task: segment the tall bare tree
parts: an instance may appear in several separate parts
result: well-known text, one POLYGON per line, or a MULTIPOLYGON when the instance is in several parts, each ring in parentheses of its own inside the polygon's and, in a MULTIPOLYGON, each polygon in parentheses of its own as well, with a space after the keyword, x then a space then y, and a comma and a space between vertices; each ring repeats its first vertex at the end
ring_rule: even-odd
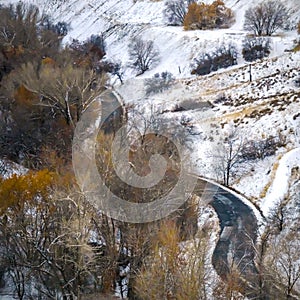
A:
POLYGON ((212 151, 212 153, 210 154, 214 161, 213 166, 217 177, 221 179, 223 184, 226 186, 230 186, 230 181, 233 176, 237 171, 238 164, 242 162, 243 158, 241 157, 242 151, 245 145, 245 141, 241 135, 238 128, 233 128, 235 129, 230 130, 227 135, 222 138, 212 151))
POLYGON ((148 70, 155 64, 159 61, 159 52, 155 47, 154 42, 149 40, 147 41, 142 40, 140 37, 135 37, 131 42, 129 46, 129 51, 130 65, 139 72, 138 75, 142 74, 148 70))
POLYGON ((283 29, 289 21, 289 12, 286 6, 279 0, 268 0, 270 1, 260 3, 256 7, 247 9, 245 13, 245 17, 244 28, 247 30, 251 31, 255 34, 259 36, 264 35, 270 36, 274 33, 279 29, 283 29))
MULTIPOLYGON (((164 15, 169 25, 183 25, 184 19, 187 12, 188 3, 186 3, 186 1, 182 0, 167 0, 165 4, 164 15)), ((189 2, 194 2, 192 1, 188 1, 189 2)))

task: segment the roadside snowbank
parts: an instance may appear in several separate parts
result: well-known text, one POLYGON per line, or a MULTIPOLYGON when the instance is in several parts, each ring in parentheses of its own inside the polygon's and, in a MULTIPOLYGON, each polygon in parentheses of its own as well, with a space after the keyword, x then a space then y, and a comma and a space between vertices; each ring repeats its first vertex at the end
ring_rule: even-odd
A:
POLYGON ((296 148, 288 152, 280 159, 278 167, 276 173, 275 177, 266 195, 261 202, 261 208, 265 216, 267 216, 271 208, 282 200, 287 193, 289 188, 289 181, 291 174, 292 168, 296 167, 300 167, 300 148, 296 148))

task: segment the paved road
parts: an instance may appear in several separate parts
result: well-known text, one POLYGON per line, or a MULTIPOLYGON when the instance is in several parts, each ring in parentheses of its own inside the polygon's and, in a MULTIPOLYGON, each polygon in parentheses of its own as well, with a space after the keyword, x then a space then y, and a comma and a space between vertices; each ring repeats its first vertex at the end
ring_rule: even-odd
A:
MULTIPOLYGON (((249 299, 257 299, 258 295, 258 273, 254 262, 255 254, 255 250, 253 246, 256 243, 258 226, 256 217, 252 209, 236 196, 223 188, 199 178, 194 193, 203 197, 207 196, 206 200, 214 209, 218 216, 220 224, 220 236, 213 253, 212 262, 215 269, 221 278, 225 281, 234 263, 238 268, 241 274, 240 285, 244 285, 245 293, 249 299), (204 186, 207 193, 206 195, 202 193, 204 186)), ((116 94, 111 93, 108 91, 103 98, 102 104, 103 114, 105 117, 104 128, 108 131, 112 129, 115 130, 122 124, 122 116, 125 111, 119 110, 117 114, 112 113, 118 106, 120 110, 120 104, 116 94), (117 123, 110 118, 115 118, 117 115, 117 123), (116 128, 111 127, 115 122, 116 128), (108 126, 105 128, 106 123, 108 126)))
MULTIPOLYGON (((212 262, 215 269, 221 278, 226 280, 233 265, 237 266, 241 276, 240 284, 244 286, 245 292, 249 299, 257 299, 258 293, 257 269, 254 262, 255 254, 255 250, 253 246, 256 242, 257 237, 258 223, 257 219, 252 209, 236 196, 225 189, 212 183, 209 183, 209 189, 213 192, 207 194, 207 203, 211 205, 218 215, 220 226, 220 236, 213 253, 212 262)), ((208 184, 205 180, 199 178, 199 188, 194 189, 197 195, 202 196, 204 186, 208 184)))
MULTIPOLYGON (((198 179, 198 183, 194 191, 196 195, 203 196, 203 188, 213 191, 207 193, 207 201, 215 210, 219 218, 221 230, 220 237, 213 254, 212 263, 218 274, 225 280, 230 270, 233 262, 237 266, 243 277, 255 287, 251 289, 249 284, 246 292, 250 299, 256 297, 256 282, 251 281, 252 278, 257 278, 257 271, 254 262, 255 251, 253 247, 256 241, 257 235, 257 220, 252 209, 248 206, 239 198, 222 188, 211 183, 208 183, 201 179, 198 179)), ((124 120, 122 117, 124 111, 120 110, 121 106, 117 95, 108 90, 102 97, 102 116, 104 123, 102 127, 106 131, 115 130, 119 128, 124 120), (116 108, 119 109, 116 116, 116 108)))

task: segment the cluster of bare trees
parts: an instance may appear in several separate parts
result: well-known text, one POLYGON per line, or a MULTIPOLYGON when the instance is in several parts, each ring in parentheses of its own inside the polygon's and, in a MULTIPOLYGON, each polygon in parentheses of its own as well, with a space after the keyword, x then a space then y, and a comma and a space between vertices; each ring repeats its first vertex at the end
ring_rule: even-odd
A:
POLYGON ((299 172, 296 177, 290 181, 288 190, 284 198, 279 201, 270 211, 266 219, 265 228, 264 232, 261 237, 258 247, 257 260, 264 284, 262 287, 262 295, 269 295, 274 298, 285 299, 298 299, 300 294, 300 267, 299 218, 299 211, 297 208, 298 202, 299 184, 298 180, 299 172))
POLYGON ((212 267, 210 261, 208 238, 204 232, 199 232, 194 239, 181 245, 178 229, 172 222, 166 222, 161 228, 158 234, 158 238, 153 245, 150 254, 145 260, 142 267, 137 277, 136 287, 139 297, 146 300, 155 299, 209 299, 209 289, 213 286, 212 282, 216 279, 213 276, 212 267))
MULTIPOLYGON (((67 23, 52 25, 47 18, 40 18, 36 7, 19 5, 0 8, 1 88, 0 154, 26 164, 33 170, 25 175, 16 175, 8 179, 0 179, 0 284, 11 284, 18 299, 80 299, 88 295, 98 297, 118 291, 121 297, 133 299, 208 299, 213 294, 216 299, 232 299, 242 297, 239 276, 234 264, 225 283, 217 282, 222 289, 212 286, 214 280, 210 262, 209 228, 197 229, 198 214, 197 206, 191 198, 165 221, 142 224, 129 224, 109 218, 90 205, 85 196, 78 192, 71 172, 70 153, 72 134, 77 121, 90 103, 103 89, 107 78, 107 72, 115 73, 122 82, 121 65, 102 62, 105 52, 105 42, 102 35, 92 37, 82 44, 75 40, 69 48, 61 49, 61 37, 67 32, 67 23)), ((180 171, 178 160, 179 154, 169 141, 154 135, 142 135, 140 151, 135 144, 129 154, 131 166, 142 176, 149 172, 149 159, 156 149, 168 161, 166 176, 156 189, 144 191, 124 185, 113 170, 111 147, 114 135, 113 126, 109 122, 107 129, 99 133, 98 140, 101 145, 97 150, 98 169, 105 182, 112 192, 132 202, 139 203, 153 200, 172 189, 180 171)), ((292 296, 299 281, 299 265, 291 264, 292 260, 298 259, 298 246, 287 233, 285 239, 269 238, 265 246, 269 250, 261 258, 266 283, 271 277, 275 284, 270 288, 279 289, 285 296, 292 296), (274 245, 281 245, 280 253, 274 245)), ((233 133, 226 139, 216 155, 224 183, 229 185, 234 170, 243 155, 251 155, 242 140, 233 133)), ((141 75, 158 61, 158 53, 152 41, 145 41, 135 38, 129 48, 131 65, 141 75)), ((165 72, 153 78, 149 85, 149 94, 155 88, 166 89, 174 80, 170 73, 165 72)), ((286 208, 282 207, 274 214, 280 233, 285 229, 286 208)), ((272 141, 266 140, 259 155, 264 156, 272 141)))
POLYGON ((55 153, 61 157, 70 159, 70 148, 73 129, 81 114, 95 97, 102 91, 107 79, 107 73, 111 72, 120 76, 120 68, 115 67, 113 63, 101 63, 105 53, 105 43, 102 35, 92 36, 85 42, 74 41, 70 46, 62 47, 61 42, 63 36, 67 33, 68 25, 63 22, 53 24, 49 16, 41 15, 37 7, 30 5, 26 5, 20 2, 16 5, 4 6, 0 7, 1 30, 0 41, 1 98, 0 109, 2 116, 0 124, 0 135, 1 155, 18 162, 21 162, 29 167, 36 167, 42 164, 45 159, 49 160, 50 153, 55 153))
POLYGON ((2 183, 1 194, 1 208, 0 225, 1 229, 0 244, 0 256, 3 279, 18 299, 53 299, 57 298, 66 299, 77 299, 81 294, 95 292, 104 290, 107 283, 107 272, 113 269, 114 262, 104 255, 105 247, 108 243, 109 234, 107 231, 106 242, 100 228, 106 220, 95 214, 79 193, 68 191, 51 191, 50 180, 51 174, 45 170, 40 172, 9 179, 2 183), (21 199, 11 199, 5 194, 8 184, 14 182, 14 192, 21 199), (10 205, 4 210, 3 201, 7 202, 11 201, 10 205), (96 243, 92 242, 91 235, 95 236, 96 243))
POLYGON ((165 3, 164 15, 169 25, 184 25, 185 30, 198 29, 220 28, 228 27, 234 19, 233 14, 231 10, 225 6, 224 2, 219 0, 213 1, 212 4, 206 4, 202 2, 198 3, 198 2, 194 0, 190 0, 186 1, 182 0, 178 1, 170 0, 165 3))

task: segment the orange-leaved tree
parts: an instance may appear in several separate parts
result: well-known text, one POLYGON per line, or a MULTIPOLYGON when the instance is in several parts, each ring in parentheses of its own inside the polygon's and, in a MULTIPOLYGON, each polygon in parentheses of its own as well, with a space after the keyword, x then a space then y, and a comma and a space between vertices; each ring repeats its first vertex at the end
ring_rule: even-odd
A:
POLYGON ((1 179, 0 186, 0 255, 1 275, 5 274, 10 277, 15 296, 19 299, 37 299, 41 297, 51 299, 62 297, 70 299, 78 298, 84 293, 103 290, 105 272, 110 264, 110 256, 103 255, 103 251, 100 243, 93 247, 91 243, 92 238, 99 241, 104 240, 101 227, 101 220, 79 192, 64 187, 70 182, 69 178, 58 178, 46 169, 36 172, 31 171, 23 175, 15 175, 7 179, 1 179))
POLYGON ((234 16, 232 10, 226 7, 223 1, 219 0, 215 0, 212 4, 206 4, 202 2, 198 3, 194 2, 189 5, 187 13, 184 20, 184 30, 206 29, 221 28, 225 28, 229 27, 233 20, 234 16))

